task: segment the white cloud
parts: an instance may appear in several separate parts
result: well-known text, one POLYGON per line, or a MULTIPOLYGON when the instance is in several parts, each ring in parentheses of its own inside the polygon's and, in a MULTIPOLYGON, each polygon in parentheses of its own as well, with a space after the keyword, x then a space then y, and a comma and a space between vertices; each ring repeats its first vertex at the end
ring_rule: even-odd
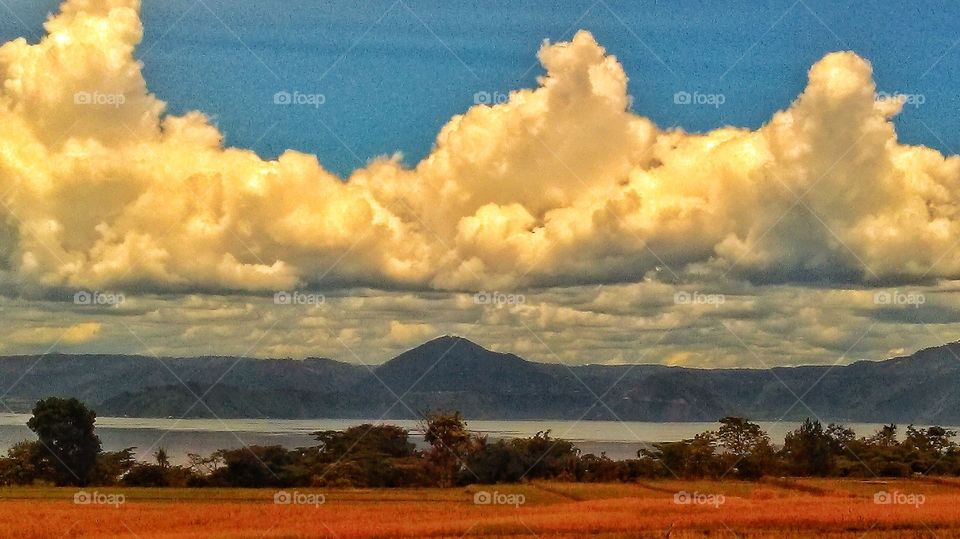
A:
POLYGON ((544 45, 539 54, 546 72, 536 89, 514 91, 506 103, 476 107, 451 119, 438 135, 434 151, 411 170, 387 157, 358 170, 344 183, 325 170, 314 156, 288 151, 275 161, 263 161, 250 151, 221 147, 221 135, 202 114, 164 115, 164 104, 148 91, 132 51, 143 35, 135 0, 69 1, 46 24, 48 36, 33 46, 21 39, 0 46, 0 191, 7 191, 3 240, 10 281, 39 286, 148 286, 158 290, 272 290, 315 281, 443 289, 470 289, 638 280, 656 265, 668 273, 727 271, 761 282, 909 280, 958 276, 960 252, 949 250, 960 231, 957 207, 960 161, 925 147, 899 145, 890 117, 899 111, 899 103, 875 100, 869 63, 852 53, 830 54, 811 68, 808 87, 796 101, 756 131, 726 128, 699 135, 657 129, 649 120, 627 111, 626 77, 621 65, 583 31, 570 42, 544 45))

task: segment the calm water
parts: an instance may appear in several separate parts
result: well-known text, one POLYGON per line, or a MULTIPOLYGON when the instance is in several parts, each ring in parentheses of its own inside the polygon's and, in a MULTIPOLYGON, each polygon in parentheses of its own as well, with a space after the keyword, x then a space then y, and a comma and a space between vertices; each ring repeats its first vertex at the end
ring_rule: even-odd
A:
MULTIPOLYGON (((218 449, 238 448, 247 445, 279 444, 289 448, 313 445, 314 441, 310 433, 321 430, 342 430, 365 422, 390 424, 417 431, 417 421, 391 420, 318 419, 312 420, 238 419, 223 420, 191 419, 113 418, 97 418, 97 430, 105 450, 116 450, 133 446, 137 448, 137 457, 148 461, 159 446, 165 448, 177 463, 185 462, 187 453, 209 454, 218 449)), ((553 436, 572 440, 585 452, 605 452, 612 458, 634 457, 638 449, 651 442, 680 440, 717 427, 717 423, 665 423, 598 421, 469 421, 471 431, 487 434, 492 439, 531 436, 542 430, 551 430, 553 436)), ((4 452, 17 441, 36 438, 27 427, 28 414, 0 414, 0 451, 4 452)), ((797 422, 759 422, 775 443, 780 443, 787 432, 797 427, 797 422)), ((867 435, 879 429, 881 424, 848 424, 859 435, 867 435)))

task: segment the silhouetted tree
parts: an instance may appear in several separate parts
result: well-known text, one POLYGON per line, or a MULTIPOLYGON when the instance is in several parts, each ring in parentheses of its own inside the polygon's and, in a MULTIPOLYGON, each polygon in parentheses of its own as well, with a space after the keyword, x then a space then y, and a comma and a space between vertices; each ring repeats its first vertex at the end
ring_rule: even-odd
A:
POLYGON ((758 424, 750 422, 744 418, 730 416, 720 419, 720 428, 712 434, 714 443, 727 452, 720 456, 725 468, 724 474, 731 473, 735 476, 744 479, 756 479, 769 472, 774 461, 774 450, 767 435, 758 424))
POLYGON ((42 458, 46 461, 44 468, 49 470, 51 480, 58 485, 87 485, 95 469, 97 457, 101 449, 100 441, 94 432, 96 414, 75 398, 66 399, 55 397, 51 397, 38 402, 33 409, 33 415, 26 425, 37 434, 41 449, 42 458))
POLYGON ((424 439, 431 447, 427 454, 428 459, 432 465, 439 486, 450 486, 461 470, 464 458, 470 451, 474 439, 468 429, 465 421, 459 411, 449 412, 439 411, 427 414, 421 426, 424 433, 424 439))
POLYGON ((813 421, 808 418, 797 429, 787 434, 781 453, 787 461, 787 466, 793 474, 804 476, 827 476, 833 469, 833 454, 831 448, 831 439, 819 421, 813 421))

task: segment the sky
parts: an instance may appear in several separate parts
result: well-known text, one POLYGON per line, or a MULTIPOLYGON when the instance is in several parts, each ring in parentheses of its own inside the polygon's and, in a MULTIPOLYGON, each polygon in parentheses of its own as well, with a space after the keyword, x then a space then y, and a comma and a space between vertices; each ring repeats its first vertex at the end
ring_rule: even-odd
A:
POLYGON ((0 194, 0 353, 91 352, 269 357, 326 357, 374 364, 436 335, 455 334, 538 361, 574 363, 660 363, 700 367, 764 367, 879 359, 957 340, 960 223, 957 95, 960 61, 959 8, 943 1, 908 7, 885 2, 537 2, 267 2, 71 0, 66 3, 6 0, 0 9, 0 194))

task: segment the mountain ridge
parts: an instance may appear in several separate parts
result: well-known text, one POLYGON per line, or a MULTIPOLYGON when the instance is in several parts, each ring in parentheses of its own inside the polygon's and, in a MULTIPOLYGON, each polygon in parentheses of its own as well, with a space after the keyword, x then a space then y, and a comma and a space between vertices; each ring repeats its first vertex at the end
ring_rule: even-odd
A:
POLYGON ((463 337, 443 334, 377 365, 356 365, 322 357, 299 359, 256 359, 231 356, 167 357, 115 354, 59 354, 0 357, 0 380, 8 380, 4 402, 13 411, 27 412, 37 399, 52 395, 75 396, 89 403, 101 415, 144 417, 299 418, 412 418, 434 408, 459 409, 470 419, 558 419, 658 421, 714 421, 725 415, 741 415, 757 420, 797 419, 808 416, 829 420, 867 422, 960 423, 960 341, 885 360, 859 360, 843 365, 801 365, 761 369, 739 368, 708 369, 652 364, 595 364, 569 365, 534 362, 510 353, 492 351, 463 337))

